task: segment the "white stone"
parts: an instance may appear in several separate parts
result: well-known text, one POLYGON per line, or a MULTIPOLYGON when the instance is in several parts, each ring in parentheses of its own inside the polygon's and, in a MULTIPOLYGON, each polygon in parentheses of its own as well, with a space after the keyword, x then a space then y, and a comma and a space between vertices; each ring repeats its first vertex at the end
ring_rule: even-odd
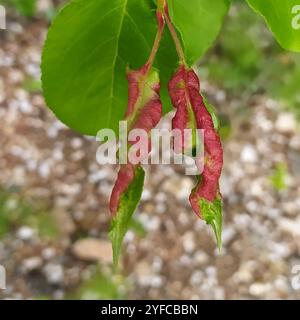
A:
POLYGON ((72 251, 75 256, 80 259, 86 261, 98 261, 106 263, 111 263, 112 261, 112 250, 110 241, 96 239, 92 238, 86 238, 88 239, 83 239, 76 241, 72 247, 72 251))
POLYGON ((39 175, 43 178, 47 178, 50 174, 50 166, 48 162, 46 161, 45 161, 39 166, 38 171, 39 175))
POLYGON ((153 263, 152 264, 152 268, 154 272, 159 273, 161 271, 163 262, 162 263, 162 259, 159 257, 154 257, 153 263))
POLYGON ((129 232, 128 230, 124 238, 124 243, 130 243, 134 241, 135 236, 134 231, 133 233, 130 229, 129 232))
POLYGON ((151 286, 151 287, 156 288, 160 288, 163 284, 163 282, 162 277, 161 277, 157 275, 156 275, 152 277, 151 286))
POLYGON ((89 180, 89 182, 93 183, 97 183, 102 180, 106 178, 108 176, 108 172, 105 170, 100 170, 96 172, 90 174, 88 178, 89 180))
POLYGON ((146 189, 144 189, 142 193, 141 200, 143 201, 147 201, 151 199, 152 198, 152 194, 151 194, 150 190, 146 189))
POLYGON ((178 186, 178 190, 176 195, 179 200, 187 200, 190 194, 192 187, 193 189, 194 184, 191 178, 182 178, 180 182, 180 185, 178 186))
POLYGON ((195 242, 194 235, 193 233, 189 231, 184 234, 182 238, 184 251, 187 253, 192 253, 195 249, 195 242))
POLYGON ((34 230, 32 228, 25 226, 21 227, 17 232, 17 237, 22 240, 28 240, 32 238, 34 234, 34 230))
POLYGON ((265 296, 271 289, 271 288, 270 284, 259 283, 255 283, 251 285, 249 289, 250 294, 256 297, 265 297, 265 296))
POLYGON ((191 276, 190 281, 191 285, 196 286, 200 285, 203 281, 204 277, 204 275, 202 271, 196 270, 198 271, 193 272, 191 276))
POLYGON ((82 143, 82 139, 78 138, 74 138, 71 140, 71 144, 72 148, 77 149, 81 147, 82 147, 83 141, 82 143))
POLYGON ((150 231, 154 231, 158 229, 160 225, 160 219, 156 216, 149 216, 149 215, 145 213, 141 213, 141 214, 137 216, 139 221, 140 221, 146 230, 150 231))
POLYGON ((196 262, 200 265, 204 265, 204 264, 208 263, 209 259, 209 257, 207 253, 201 250, 198 250, 195 254, 194 258, 196 262))
POLYGON ((54 248, 52 248, 48 247, 50 248, 45 248, 42 252, 42 256, 45 260, 49 260, 53 258, 55 256, 56 252, 54 248))
POLYGON ((44 268, 43 270, 48 282, 51 284, 59 284, 63 282, 64 278, 64 271, 62 266, 58 264, 48 263, 44 268))
POLYGON ((241 152, 241 159, 243 162, 252 163, 256 163, 258 161, 258 157, 256 149, 251 145, 249 144, 244 146, 241 152))
POLYGON ((275 129, 281 133, 293 133, 295 132, 297 127, 297 123, 295 117, 292 113, 283 113, 279 115, 275 124, 275 129))
POLYGON ((158 214, 162 214, 166 212, 166 205, 163 203, 158 203, 155 208, 155 209, 158 214))
POLYGON ((22 113, 29 114, 33 111, 33 107, 32 106, 29 102, 30 101, 24 100, 22 101, 20 101, 19 104, 19 108, 22 113))
POLYGON ((296 237, 300 237, 300 218, 296 219, 298 220, 294 220, 283 218, 281 218, 278 222, 279 227, 286 232, 291 234, 292 236, 296 237))
POLYGON ((243 266, 234 274, 233 278, 238 284, 241 283, 250 283, 253 279, 252 273, 246 267, 243 266))
POLYGON ((227 226, 229 227, 224 228, 222 234, 222 242, 225 247, 234 237, 235 237, 236 233, 235 229, 231 226, 227 226))
POLYGON ((254 180, 250 185, 250 194, 255 197, 260 197, 263 193, 262 181, 258 179, 256 180, 254 180))
POLYGON ((42 259, 39 257, 33 257, 26 259, 22 262, 22 266, 25 272, 27 272, 40 268, 42 265, 42 259))

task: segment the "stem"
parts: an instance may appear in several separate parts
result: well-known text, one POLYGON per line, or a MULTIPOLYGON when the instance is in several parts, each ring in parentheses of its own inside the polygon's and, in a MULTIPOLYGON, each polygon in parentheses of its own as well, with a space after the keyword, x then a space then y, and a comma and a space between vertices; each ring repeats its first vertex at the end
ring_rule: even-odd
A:
POLYGON ((181 65, 182 64, 186 67, 188 67, 188 65, 186 61, 184 51, 182 47, 181 42, 179 38, 172 22, 170 18, 169 13, 167 2, 165 2, 164 11, 164 17, 165 19, 171 35, 173 39, 176 49, 181 65))
POLYGON ((160 10, 158 11, 163 12, 164 8, 166 4, 166 0, 157 0, 157 10, 160 10))
MULTIPOLYGON (((143 70, 145 67, 145 72, 139 84, 139 88, 140 92, 143 92, 147 82, 147 79, 151 70, 157 53, 159 48, 163 33, 165 24, 165 21, 163 13, 161 9, 157 7, 156 17, 157 15, 157 32, 151 52, 149 57, 146 63, 143 67, 143 70)), ((135 116, 136 115, 131 115, 129 119, 127 117, 127 121, 131 124, 131 121, 132 123, 135 116)), ((140 95, 138 99, 142 99, 140 95)), ((131 127, 131 125, 128 126, 131 127)))
MULTIPOLYGON (((158 28, 157 32, 151 52, 147 62, 148 68, 149 71, 152 67, 157 53, 159 48, 163 33, 164 27, 165 24, 163 15, 159 8, 157 10, 157 18, 158 28)), ((165 1, 163 0, 158 0, 161 1, 165 1)))

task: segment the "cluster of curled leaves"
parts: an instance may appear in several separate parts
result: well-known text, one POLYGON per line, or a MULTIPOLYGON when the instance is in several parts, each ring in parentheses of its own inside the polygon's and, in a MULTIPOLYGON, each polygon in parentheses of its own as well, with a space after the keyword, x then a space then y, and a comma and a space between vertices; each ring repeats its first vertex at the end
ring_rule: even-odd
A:
MULTIPOLYGON (((175 108, 176 112, 172 124, 175 129, 195 128, 204 129, 205 166, 190 196, 191 206, 198 216, 211 224, 216 235, 218 245, 221 246, 222 212, 222 201, 219 185, 219 180, 223 162, 221 142, 215 126, 215 116, 200 94, 199 79, 191 67, 207 50, 213 43, 220 30, 231 3, 229 0, 109 0, 72 0, 59 13, 49 30, 43 53, 42 66, 42 78, 44 93, 47 103, 60 120, 73 129, 83 134, 95 136, 100 129, 107 128, 117 131, 120 120, 125 118, 129 124, 129 129, 140 128, 150 131, 166 113, 175 108)), ((110 207, 112 218, 110 237, 113 243, 114 261, 117 262, 121 249, 122 242, 142 193, 145 173, 141 165, 129 163, 121 166, 117 180, 112 192, 110 207)), ((291 27, 291 21, 298 18, 294 0, 248 0, 250 7, 263 16, 281 46, 292 51, 300 51, 300 30, 291 27)))

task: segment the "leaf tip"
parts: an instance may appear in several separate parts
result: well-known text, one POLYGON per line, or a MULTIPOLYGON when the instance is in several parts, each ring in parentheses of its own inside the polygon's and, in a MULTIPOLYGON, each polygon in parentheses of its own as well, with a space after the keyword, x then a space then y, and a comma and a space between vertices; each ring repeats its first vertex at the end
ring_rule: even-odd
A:
POLYGON ((113 269, 115 273, 119 271, 119 260, 121 253, 123 240, 127 231, 128 231, 133 215, 140 200, 142 192, 144 181, 145 176, 145 172, 142 167, 137 167, 135 171, 135 177, 121 197, 119 206, 115 217, 113 217, 111 223, 109 231, 109 237, 112 243, 113 255, 113 269))
POLYGON ((222 201, 221 197, 217 197, 213 202, 211 202, 205 199, 204 198, 200 199, 200 209, 203 216, 203 218, 206 222, 206 223, 211 225, 213 229, 216 238, 217 246, 220 253, 222 249, 222 201))

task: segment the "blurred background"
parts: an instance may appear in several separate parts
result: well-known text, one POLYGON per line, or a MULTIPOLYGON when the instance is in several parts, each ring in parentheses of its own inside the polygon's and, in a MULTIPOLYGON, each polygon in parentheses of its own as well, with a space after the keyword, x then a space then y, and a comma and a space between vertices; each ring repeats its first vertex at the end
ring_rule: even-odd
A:
POLYGON ((286 52, 279 47, 266 27, 263 20, 252 12, 243 1, 234 1, 217 42, 197 67, 202 80, 202 89, 216 109, 222 125, 221 133, 225 152, 225 164, 221 186, 224 198, 224 225, 222 254, 217 252, 212 230, 196 217, 189 206, 188 197, 195 179, 184 175, 184 170, 178 166, 152 166, 147 168, 148 174, 142 200, 125 240, 121 274, 113 274, 111 268, 111 249, 107 234, 109 226, 108 200, 116 175, 116 167, 98 165, 95 158, 98 145, 93 139, 76 134, 59 122, 45 105, 41 89, 39 66, 42 46, 49 25, 63 1, 39 0, 6 0, 1 2, 7 9, 7 30, 0 32, 0 263, 6 270, 6 290, 0 290, 0 298, 65 299, 264 299, 300 299, 300 292, 293 270, 300 262, 300 135, 299 130, 300 108, 300 55, 286 52))

